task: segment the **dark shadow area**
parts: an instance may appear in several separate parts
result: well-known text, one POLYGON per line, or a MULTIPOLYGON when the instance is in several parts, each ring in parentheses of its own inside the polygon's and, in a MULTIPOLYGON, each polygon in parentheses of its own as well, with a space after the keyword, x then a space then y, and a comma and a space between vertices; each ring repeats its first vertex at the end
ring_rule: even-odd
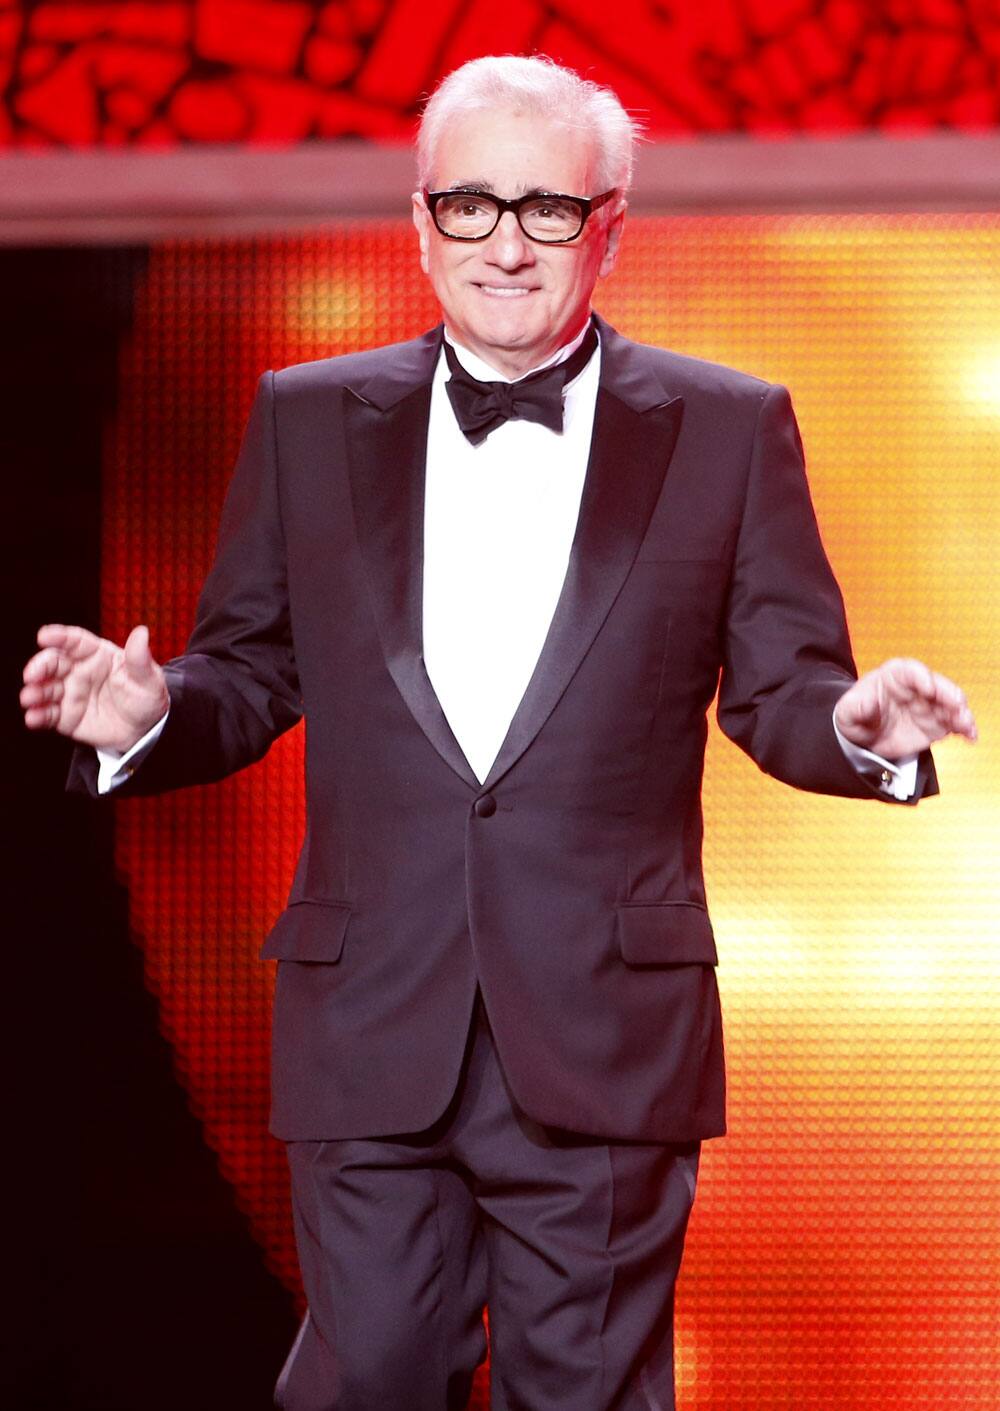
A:
POLYGON ((158 1031, 155 1002, 143 985, 141 952, 128 940, 127 898, 113 871, 113 809, 62 792, 70 750, 64 741, 25 733, 16 701, 22 663, 32 652, 37 624, 50 620, 99 624, 101 438, 114 407, 118 342, 128 329, 134 285, 145 265, 142 250, 0 250, 1 386, 0 457, 8 497, 3 562, 7 630, 5 704, 10 875, 6 899, 4 1129, 8 1178, 5 1337, 0 1406, 9 1411, 264 1411, 295 1326, 290 1297, 268 1271, 172 1071, 170 1048, 158 1031))

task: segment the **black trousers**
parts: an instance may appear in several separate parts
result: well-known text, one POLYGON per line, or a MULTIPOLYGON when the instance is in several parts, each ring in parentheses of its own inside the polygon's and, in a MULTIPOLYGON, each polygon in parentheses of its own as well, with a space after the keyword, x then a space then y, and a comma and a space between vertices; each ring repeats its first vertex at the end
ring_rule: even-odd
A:
POLYGON ((699 1147, 597 1140, 543 1128, 526 1118, 511 1100, 481 1003, 474 1019, 460 1084, 447 1112, 430 1130, 388 1139, 290 1143, 289 1152, 298 1250, 309 1310, 277 1384, 274 1402, 285 1411, 464 1411, 475 1369, 487 1354, 482 1309, 488 1305, 492 1411, 674 1411, 673 1296, 695 1186, 699 1147))

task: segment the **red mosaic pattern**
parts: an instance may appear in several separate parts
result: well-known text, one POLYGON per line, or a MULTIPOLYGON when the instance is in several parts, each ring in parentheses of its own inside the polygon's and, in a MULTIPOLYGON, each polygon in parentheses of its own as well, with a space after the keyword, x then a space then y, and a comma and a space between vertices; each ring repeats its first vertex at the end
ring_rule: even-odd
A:
POLYGON ((331 138, 408 139, 421 99, 444 74, 471 57, 493 52, 543 52, 615 87, 628 107, 647 119, 652 136, 739 131, 774 133, 868 129, 990 128, 1000 123, 1000 7, 992 0, 715 0, 673 5, 652 0, 509 0, 501 9, 484 0, 0 0, 0 147, 171 146, 195 143, 288 143, 331 138))
MULTIPOLYGON (((1000 216, 671 218, 633 220, 619 270, 599 292, 600 311, 630 336, 745 368, 793 387, 823 533, 846 597, 862 668, 901 650, 924 657, 966 686, 983 734, 975 751, 951 742, 937 750, 942 796, 912 810, 804 795, 768 780, 712 729, 705 783, 707 881, 719 944, 731 1083, 730 1136, 706 1147, 678 1303, 678 1392, 682 1411, 995 1411, 1000 1403, 998 1061, 1000 871, 996 867, 996 799, 1000 790, 1000 683, 997 676, 1000 384, 1000 216)), ((153 249, 121 362, 117 411, 106 442, 102 628, 119 640, 135 621, 148 621, 160 657, 182 649, 212 549, 218 510, 259 370, 411 336, 435 320, 435 303, 416 263, 412 228, 404 221, 338 224, 320 237, 174 244, 153 249)), ((282 738, 263 762, 218 786, 116 805, 117 866, 128 887, 132 929, 192 1108, 273 1270, 296 1286, 283 1152, 266 1134, 268 1025, 273 966, 256 959, 262 937, 282 906, 303 829, 302 728, 282 738)))

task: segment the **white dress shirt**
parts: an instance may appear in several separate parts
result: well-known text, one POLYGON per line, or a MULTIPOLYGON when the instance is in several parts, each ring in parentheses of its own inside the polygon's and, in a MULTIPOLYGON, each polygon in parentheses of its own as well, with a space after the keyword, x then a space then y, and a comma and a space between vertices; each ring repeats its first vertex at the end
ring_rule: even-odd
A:
MULTIPOLYGON (((511 419, 474 447, 457 425, 446 390, 449 373, 443 352, 433 379, 426 464, 423 588, 423 655, 429 678, 453 732, 480 783, 486 779, 540 655, 563 584, 576 527, 590 450, 600 371, 600 348, 564 391, 564 427, 561 435, 535 422, 511 419)), ((881 791, 901 800, 911 796, 916 786, 916 758, 892 763, 854 745, 836 731, 837 739, 852 765, 881 791)), ((131 775, 155 744, 167 716, 122 756, 99 750, 98 793, 108 793, 131 775)), ((449 338, 457 357, 469 373, 483 381, 517 381, 507 377, 449 338)), ((533 372, 571 357, 586 333, 586 324, 577 336, 533 372)))
MULTIPOLYGON (((564 580, 578 516, 590 449, 600 369, 600 350, 564 391, 564 428, 562 434, 528 420, 509 420, 474 447, 458 427, 445 389, 450 374, 443 354, 433 381, 427 451, 424 530, 423 655, 429 678, 454 734, 479 781, 486 779, 538 660, 564 580)), ((484 381, 510 381, 467 350, 451 343, 467 372, 484 381)), ((582 340, 586 328, 541 367, 553 365, 570 356, 582 340)))

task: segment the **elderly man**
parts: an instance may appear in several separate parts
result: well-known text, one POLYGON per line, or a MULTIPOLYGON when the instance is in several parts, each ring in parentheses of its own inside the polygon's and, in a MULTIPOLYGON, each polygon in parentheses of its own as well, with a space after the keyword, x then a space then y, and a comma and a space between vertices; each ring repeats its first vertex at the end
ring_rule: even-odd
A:
POLYGON ((29 727, 58 729, 80 742, 73 782, 94 792, 160 790, 219 778, 251 762, 305 713, 309 828, 287 907, 264 947, 279 962, 275 1012, 273 1131, 289 1143, 298 1243, 309 1311, 276 1388, 288 1411, 435 1411, 463 1407, 486 1344, 481 1310, 488 1304, 495 1411, 664 1411, 673 1405, 672 1299, 702 1139, 723 1132, 723 1071, 714 946, 702 882, 700 784, 708 709, 718 687, 720 726, 766 770, 801 789, 904 801, 935 791, 929 742, 976 728, 960 690, 919 663, 895 660, 856 681, 839 594, 818 539, 787 393, 745 375, 628 342, 590 312, 595 282, 613 269, 622 233, 635 132, 616 96, 545 60, 478 59, 449 76, 427 105, 419 140, 420 188, 412 200, 422 265, 439 297, 445 324, 411 343, 288 369, 261 379, 188 652, 161 670, 140 626, 122 649, 75 627, 43 627, 22 695, 29 727))

